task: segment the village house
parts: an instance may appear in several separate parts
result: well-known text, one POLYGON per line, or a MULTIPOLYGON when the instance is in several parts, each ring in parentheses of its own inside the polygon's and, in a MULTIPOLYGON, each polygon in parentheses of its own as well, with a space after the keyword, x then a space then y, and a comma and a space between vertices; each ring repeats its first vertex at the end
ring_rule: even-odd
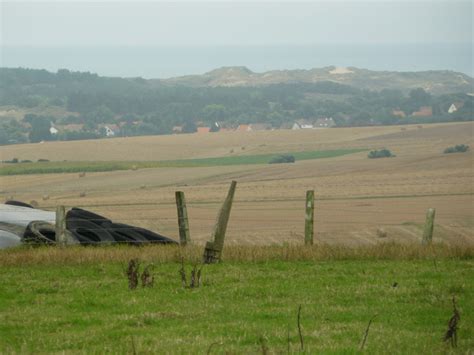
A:
POLYGON ((404 118, 406 117, 406 115, 404 111, 400 110, 393 110, 392 113, 392 115, 397 117, 404 118))
POLYGON ((250 131, 250 128, 248 124, 241 124, 237 127, 237 131, 243 132, 246 131, 244 132, 250 131))
POLYGON ((113 137, 117 135, 120 131, 119 127, 115 124, 110 124, 104 125, 106 124, 101 124, 97 127, 99 127, 99 131, 103 131, 106 137, 113 137))
POLYGON ((51 124, 51 126, 49 130, 51 135, 57 135, 59 131, 55 126, 51 124))
POLYGON ((430 106, 421 106, 418 111, 412 113, 412 116, 417 117, 431 117, 433 113, 432 111, 432 107, 430 106))
POLYGON ((210 131, 210 127, 204 127, 200 126, 202 127, 197 127, 197 129, 196 133, 200 134, 209 133, 210 131))
POLYGON ((314 127, 313 122, 310 120, 304 119, 300 119, 295 121, 291 129, 293 130, 306 129, 313 129, 314 127))
POLYGON ((82 124, 69 124, 65 125, 57 125, 56 128, 61 132, 79 132, 83 130, 84 125, 82 124))
POLYGON ((314 124, 314 128, 317 129, 326 128, 330 128, 336 126, 336 125, 333 119, 331 118, 327 118, 327 117, 325 118, 321 118, 316 120, 314 124))
POLYGON ((174 126, 172 129, 173 134, 178 134, 182 133, 183 127, 184 126, 174 126))
POLYGON ((454 102, 456 103, 452 103, 447 112, 451 114, 457 111, 464 106, 464 103, 462 102, 454 102))
POLYGON ((259 131, 270 130, 272 129, 272 125, 268 123, 255 123, 249 125, 249 131, 259 131))

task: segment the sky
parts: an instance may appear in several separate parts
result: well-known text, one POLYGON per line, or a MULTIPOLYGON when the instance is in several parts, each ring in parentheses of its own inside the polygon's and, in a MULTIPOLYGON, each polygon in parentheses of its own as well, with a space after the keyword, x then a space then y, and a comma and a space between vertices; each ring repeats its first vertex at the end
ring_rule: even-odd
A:
POLYGON ((364 0, 249 1, 216 0, 204 2, 197 0, 177 0, 170 2, 157 0, 139 1, 42 1, 0 0, 1 24, 0 66, 45 69, 52 71, 64 68, 76 71, 91 71, 100 75, 157 78, 203 73, 222 66, 246 66, 257 72, 279 69, 307 69, 326 66, 353 66, 377 70, 417 71, 422 70, 453 70, 473 75, 473 1, 443 0, 364 0))
POLYGON ((58 47, 99 46, 225 46, 296 45, 308 45, 334 43, 456 43, 473 41, 473 16, 472 1, 441 0, 427 1, 329 1, 279 2, 268 1, 256 2, 245 1, 235 2, 225 0, 208 2, 196 1, 174 1, 120 2, 107 0, 102 2, 84 1, 60 1, 52 2, 30 1, 1 1, 1 38, 2 46, 58 47))

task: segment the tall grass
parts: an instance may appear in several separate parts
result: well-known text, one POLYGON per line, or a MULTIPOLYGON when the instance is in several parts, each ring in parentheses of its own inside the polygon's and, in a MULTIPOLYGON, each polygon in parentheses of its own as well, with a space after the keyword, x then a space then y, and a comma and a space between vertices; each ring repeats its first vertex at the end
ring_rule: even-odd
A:
MULTIPOLYGON (((256 262, 279 261, 326 261, 349 260, 389 260, 444 259, 450 258, 467 259, 474 259, 474 246, 437 244, 429 246, 423 246, 416 244, 381 243, 373 246, 350 247, 339 245, 315 245, 310 247, 299 245, 267 246, 228 246, 224 248, 223 262, 256 262)), ((120 262, 127 262, 134 257, 144 261, 156 263, 180 262, 183 257, 187 260, 194 262, 198 262, 202 259, 203 247, 194 245, 185 247, 171 246, 150 245, 139 247, 120 245, 122 246, 102 246, 92 247, 74 246, 66 248, 58 248, 53 246, 35 247, 22 247, 0 251, 0 266, 43 265, 75 265, 97 263, 120 262)))

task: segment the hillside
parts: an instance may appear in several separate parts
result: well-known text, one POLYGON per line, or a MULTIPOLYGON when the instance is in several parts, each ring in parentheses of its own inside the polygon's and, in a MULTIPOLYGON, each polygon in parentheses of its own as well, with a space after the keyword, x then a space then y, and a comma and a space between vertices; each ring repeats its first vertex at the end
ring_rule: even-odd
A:
POLYGON ((310 83, 315 83, 327 81, 353 86, 362 89, 372 90, 395 89, 407 92, 412 89, 420 87, 433 94, 444 94, 456 92, 463 92, 467 93, 473 91, 474 79, 465 74, 451 71, 398 72, 392 71, 374 71, 352 67, 346 68, 332 66, 323 68, 316 68, 308 70, 277 70, 260 73, 255 73, 245 67, 225 67, 213 70, 202 75, 195 75, 172 78, 160 81, 168 84, 201 87, 209 86, 214 87, 258 86, 279 84, 310 83))

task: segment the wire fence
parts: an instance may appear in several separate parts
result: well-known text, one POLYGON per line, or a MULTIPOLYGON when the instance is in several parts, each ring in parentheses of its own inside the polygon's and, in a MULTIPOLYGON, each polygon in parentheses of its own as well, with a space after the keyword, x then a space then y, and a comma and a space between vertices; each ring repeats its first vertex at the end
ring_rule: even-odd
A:
MULTIPOLYGON (((315 212, 314 221, 315 239, 323 242, 340 241, 378 240, 377 230, 384 229, 389 230, 389 236, 417 238, 421 239, 422 227, 425 221, 427 208, 436 206, 431 206, 432 201, 423 202, 399 198, 383 204, 376 200, 315 200, 315 212)), ((289 242, 304 242, 305 198, 280 199, 259 199, 235 200, 227 230, 227 239, 232 243, 255 244, 269 244, 289 242)), ((114 228, 117 233, 133 232, 137 226, 179 241, 178 220, 175 201, 165 202, 128 202, 85 204, 71 207, 79 207, 101 215, 115 222, 129 225, 114 228)), ((201 243, 209 240, 216 222, 216 217, 222 200, 208 200, 192 201, 187 202, 191 240, 201 243)), ((474 241, 474 235, 469 225, 462 224, 466 220, 473 220, 473 209, 458 208, 454 206, 440 206, 436 219, 454 233, 474 241)), ((1 209, 2 218, 10 224, 26 226, 32 218, 18 216, 18 210, 14 207, 1 209)), ((52 200, 48 204, 39 208, 53 212, 56 207, 52 200)), ((141 244, 144 241, 124 241, 116 240, 112 243, 141 244)), ((91 233, 102 232, 103 228, 88 227, 91 233)), ((89 243, 109 244, 113 241, 92 241, 89 243)))

